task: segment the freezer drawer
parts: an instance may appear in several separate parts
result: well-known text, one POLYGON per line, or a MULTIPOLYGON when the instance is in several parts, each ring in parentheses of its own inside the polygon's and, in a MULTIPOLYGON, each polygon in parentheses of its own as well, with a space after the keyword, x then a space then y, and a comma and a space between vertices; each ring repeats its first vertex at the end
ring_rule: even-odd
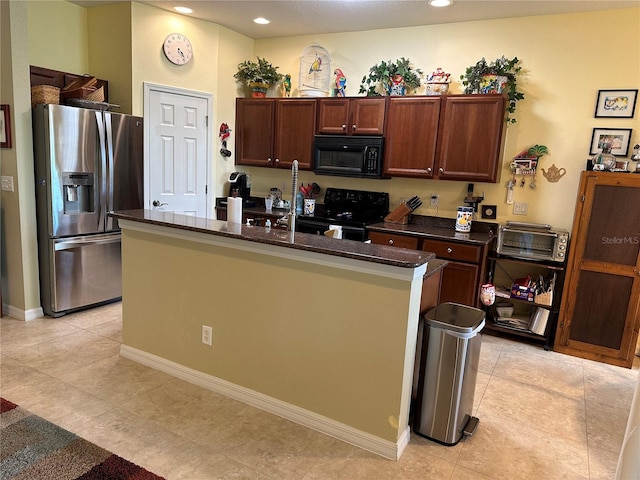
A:
POLYGON ((42 305, 46 313, 52 316, 60 316, 67 311, 120 298, 122 294, 121 283, 121 242, 120 233, 107 235, 87 236, 50 240, 50 277, 51 281, 50 290, 50 306, 42 305))

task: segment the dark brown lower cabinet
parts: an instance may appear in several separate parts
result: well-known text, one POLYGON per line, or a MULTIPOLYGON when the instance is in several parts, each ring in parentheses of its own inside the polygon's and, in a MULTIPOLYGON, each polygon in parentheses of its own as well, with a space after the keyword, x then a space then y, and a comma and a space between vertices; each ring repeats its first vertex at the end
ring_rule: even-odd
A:
POLYGON ((625 173, 595 172, 582 172, 571 239, 571 245, 554 349, 559 352, 629 368, 632 366, 640 325, 640 175, 625 173))
POLYGON ((368 231, 368 237, 372 243, 426 251, 435 253, 437 259, 447 261, 446 266, 442 269, 440 286, 437 301, 434 306, 444 302, 454 302, 479 308, 478 296, 481 279, 485 276, 488 252, 492 243, 484 244, 435 239, 419 235, 411 235, 391 233, 378 231, 368 231))

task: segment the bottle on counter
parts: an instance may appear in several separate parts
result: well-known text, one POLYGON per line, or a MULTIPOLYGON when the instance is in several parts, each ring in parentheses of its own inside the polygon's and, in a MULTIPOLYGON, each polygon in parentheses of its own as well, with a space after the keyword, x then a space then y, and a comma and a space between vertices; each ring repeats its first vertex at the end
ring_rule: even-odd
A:
POLYGON ((304 197, 304 196, 301 191, 296 194, 296 214, 298 215, 303 213, 304 197))

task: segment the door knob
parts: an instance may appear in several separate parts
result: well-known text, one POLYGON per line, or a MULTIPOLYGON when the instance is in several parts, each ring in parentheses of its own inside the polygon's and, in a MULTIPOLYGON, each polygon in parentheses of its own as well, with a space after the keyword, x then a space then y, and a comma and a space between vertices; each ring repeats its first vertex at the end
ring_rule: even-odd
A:
POLYGON ((160 201, 156 200, 155 199, 152 203, 153 206, 156 207, 160 207, 166 205, 168 205, 168 203, 161 203, 160 201))

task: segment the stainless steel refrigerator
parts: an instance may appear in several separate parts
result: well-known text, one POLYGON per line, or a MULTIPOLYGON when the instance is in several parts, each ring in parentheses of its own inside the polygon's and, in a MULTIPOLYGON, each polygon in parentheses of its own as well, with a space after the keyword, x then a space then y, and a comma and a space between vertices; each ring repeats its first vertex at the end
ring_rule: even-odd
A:
POLYGON ((120 231, 116 220, 107 216, 110 211, 143 208, 143 151, 142 118, 116 113, 59 105, 37 105, 33 111, 36 194, 41 300, 44 312, 55 318, 75 310, 121 298, 121 256, 120 231))

